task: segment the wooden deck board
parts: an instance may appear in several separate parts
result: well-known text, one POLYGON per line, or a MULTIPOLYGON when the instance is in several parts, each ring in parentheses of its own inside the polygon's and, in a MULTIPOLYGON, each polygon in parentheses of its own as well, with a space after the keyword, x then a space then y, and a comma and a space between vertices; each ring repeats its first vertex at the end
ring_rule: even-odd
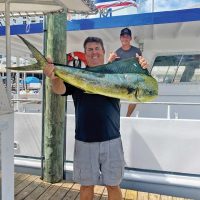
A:
MULTIPOLYGON (((48 183, 41 180, 39 176, 34 176, 26 174, 16 173, 15 176, 15 200, 71 200, 79 200, 80 196, 80 185, 71 182, 67 182, 63 181, 59 183, 53 184, 48 183)), ((122 194, 123 200, 190 200, 182 198, 163 195, 138 191, 122 189, 122 194)), ((107 191, 106 187, 102 186, 95 186, 94 192, 95 194, 94 200, 107 200, 107 191)))
POLYGON ((123 200, 125 199, 126 189, 121 189, 122 195, 123 200))
POLYGON ((61 186, 63 183, 57 183, 55 184, 51 184, 50 187, 47 188, 44 192, 38 199, 39 200, 49 200, 56 192, 61 186))
POLYGON ((27 174, 19 174, 19 175, 15 177, 15 187, 27 178, 31 176, 27 174))
POLYGON ((138 195, 137 200, 150 200, 148 199, 149 195, 149 194, 145 192, 138 192, 138 195))
POLYGON ((77 198, 79 194, 79 190, 73 189, 71 188, 69 192, 67 193, 63 199, 64 200, 73 200, 77 199, 77 198))
POLYGON ((16 196, 22 191, 23 193, 24 188, 25 188, 29 185, 37 178, 39 177, 36 176, 28 176, 28 177, 18 184, 17 185, 15 188, 15 196, 16 196))
POLYGON ((149 200, 160 200, 161 197, 160 194, 157 194, 149 193, 149 200))
POLYGON ((33 182, 26 187, 19 193, 15 196, 15 198, 16 200, 20 199, 24 199, 25 198, 35 190, 42 181, 38 176, 34 181, 33 179, 33 182))
POLYGON ((123 199, 128 200, 137 200, 137 198, 138 192, 133 190, 126 190, 125 194, 125 198, 123 199))
POLYGON ((172 197, 171 196, 161 195, 161 200, 172 200, 172 197))
POLYGON ((51 200, 56 200, 54 199, 58 200, 62 200, 68 192, 70 189, 60 187, 50 199, 51 200))
POLYGON ((48 186, 49 188, 51 184, 49 183, 44 182, 40 183, 36 189, 28 196, 24 199, 27 200, 36 200, 43 194, 46 189, 47 191, 48 186))

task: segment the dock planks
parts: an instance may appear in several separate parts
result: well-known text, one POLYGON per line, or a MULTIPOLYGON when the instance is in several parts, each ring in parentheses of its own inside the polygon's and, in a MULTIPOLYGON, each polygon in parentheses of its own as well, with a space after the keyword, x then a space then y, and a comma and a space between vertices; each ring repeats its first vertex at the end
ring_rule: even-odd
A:
MULTIPOLYGON (((79 198, 80 189, 80 185, 72 182, 67 182, 63 181, 59 183, 53 184, 51 184, 41 180, 39 176, 37 176, 26 174, 16 173, 15 176, 15 200, 78 200, 79 198)), ((176 197, 161 195, 160 194, 148 193, 139 191, 122 189, 122 192, 123 200, 190 200, 188 199, 187 199, 176 197)), ((94 191, 95 195, 94 200, 107 200, 107 191, 105 187, 103 186, 96 186, 94 191)))

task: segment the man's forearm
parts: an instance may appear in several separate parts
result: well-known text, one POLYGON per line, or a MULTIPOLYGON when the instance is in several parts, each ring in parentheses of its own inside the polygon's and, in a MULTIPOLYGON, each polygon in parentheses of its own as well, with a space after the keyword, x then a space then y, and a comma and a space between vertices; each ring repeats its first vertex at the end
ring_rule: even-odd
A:
POLYGON ((60 78, 55 78, 57 79, 51 80, 52 84, 52 91, 57 94, 64 94, 66 91, 66 87, 64 83, 60 78))

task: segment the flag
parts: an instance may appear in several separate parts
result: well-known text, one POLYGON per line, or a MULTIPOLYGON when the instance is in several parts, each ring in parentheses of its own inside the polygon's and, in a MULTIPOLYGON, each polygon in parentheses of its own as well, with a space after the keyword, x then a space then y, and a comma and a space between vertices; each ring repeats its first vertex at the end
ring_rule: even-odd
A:
POLYGON ((134 0, 116 0, 118 1, 109 0, 111 1, 107 0, 96 0, 95 3, 95 7, 96 5, 97 9, 103 9, 113 7, 124 7, 131 6, 138 7, 136 1, 134 0))

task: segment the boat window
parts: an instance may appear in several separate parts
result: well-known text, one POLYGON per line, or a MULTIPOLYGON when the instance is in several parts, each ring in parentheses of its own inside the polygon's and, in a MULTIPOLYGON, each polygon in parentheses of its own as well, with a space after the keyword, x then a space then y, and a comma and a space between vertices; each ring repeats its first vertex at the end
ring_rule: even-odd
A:
POLYGON ((199 83, 200 81, 200 54, 195 54, 197 55, 177 55, 163 56, 159 56, 156 58, 152 68, 151 74, 158 82, 163 83, 169 83, 190 82, 195 82, 199 83))

